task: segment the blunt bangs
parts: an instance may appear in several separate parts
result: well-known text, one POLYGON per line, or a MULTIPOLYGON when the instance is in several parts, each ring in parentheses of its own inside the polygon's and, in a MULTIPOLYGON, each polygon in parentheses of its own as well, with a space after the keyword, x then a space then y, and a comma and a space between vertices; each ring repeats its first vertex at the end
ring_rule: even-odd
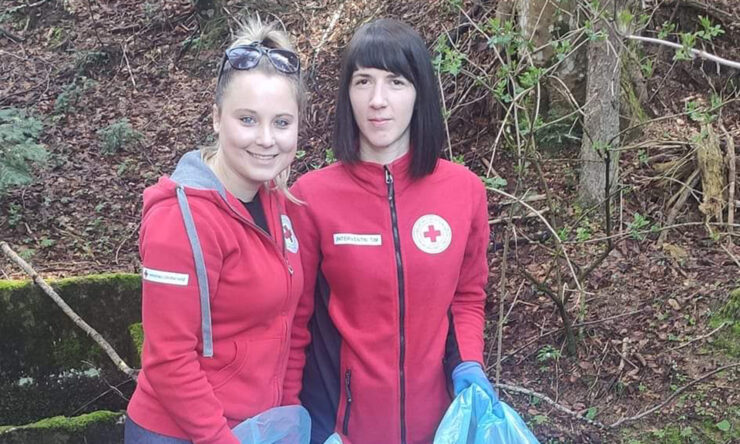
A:
POLYGON ((359 129, 355 121, 349 95, 349 88, 353 73, 361 68, 372 68, 384 70, 402 76, 412 83, 417 92, 410 126, 411 160, 410 173, 412 177, 420 178, 433 172, 441 153, 444 137, 440 92, 428 49, 420 35, 412 28, 403 22, 392 19, 377 19, 360 27, 353 36, 344 54, 339 81, 339 88, 336 106, 334 132, 334 149, 336 157, 343 162, 350 164, 360 161, 359 150, 359 129))
POLYGON ((417 76, 409 59, 412 55, 406 46, 399 42, 389 36, 374 34, 368 32, 351 48, 347 58, 347 63, 348 67, 352 67, 350 75, 361 68, 375 68, 391 72, 404 77, 411 82, 416 88, 417 84, 417 76))

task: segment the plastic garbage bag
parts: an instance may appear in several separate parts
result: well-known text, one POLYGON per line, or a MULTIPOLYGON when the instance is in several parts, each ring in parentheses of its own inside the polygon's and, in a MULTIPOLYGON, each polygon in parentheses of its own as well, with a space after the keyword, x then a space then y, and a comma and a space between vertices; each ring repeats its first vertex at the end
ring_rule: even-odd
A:
POLYGON ((310 434, 311 423, 308 411, 301 406, 294 405, 273 408, 246 420, 235 427, 233 431, 242 444, 308 444, 310 440, 310 434))
POLYGON ((503 412, 503 418, 494 414, 491 399, 479 386, 473 384, 458 395, 447 410, 435 434, 433 444, 540 444, 536 438, 527 427, 519 415, 510 407, 506 403, 499 401, 503 412))
POLYGON ((325 444, 343 444, 343 442, 340 436, 336 433, 330 435, 324 443, 325 444))

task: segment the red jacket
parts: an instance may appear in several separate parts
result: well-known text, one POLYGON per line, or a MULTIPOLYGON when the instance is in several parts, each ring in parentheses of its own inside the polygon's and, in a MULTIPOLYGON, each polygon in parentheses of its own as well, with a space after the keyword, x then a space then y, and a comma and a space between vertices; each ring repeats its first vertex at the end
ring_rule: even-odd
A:
POLYGON ((356 444, 431 443, 436 428, 451 400, 448 390, 450 371, 461 361, 482 361, 485 288, 488 274, 486 252, 489 241, 486 192, 481 180, 464 167, 440 160, 432 174, 415 181, 408 176, 409 154, 386 166, 363 162, 350 166, 339 163, 301 177, 291 191, 307 205, 288 207, 300 240, 305 282, 294 325, 284 404, 302 401, 312 416, 313 442, 320 443, 335 430, 356 444))
POLYGON ((183 157, 171 179, 164 177, 155 185, 145 190, 140 249, 143 272, 143 293, 142 312, 145 335, 141 370, 136 390, 128 406, 128 414, 134 422, 151 431, 204 444, 238 444, 230 428, 249 417, 280 404, 289 348, 290 327, 303 283, 297 243, 292 233, 289 219, 284 215, 282 194, 261 187, 260 196, 271 236, 256 226, 241 202, 225 190, 216 177, 201 160, 198 152, 190 152, 183 157), (197 232, 196 247, 191 244, 193 238, 186 228, 187 220, 177 196, 179 185, 183 191, 197 232), (196 248, 201 249, 203 262, 193 254, 196 248), (198 263, 204 263, 204 271, 200 280, 198 263))

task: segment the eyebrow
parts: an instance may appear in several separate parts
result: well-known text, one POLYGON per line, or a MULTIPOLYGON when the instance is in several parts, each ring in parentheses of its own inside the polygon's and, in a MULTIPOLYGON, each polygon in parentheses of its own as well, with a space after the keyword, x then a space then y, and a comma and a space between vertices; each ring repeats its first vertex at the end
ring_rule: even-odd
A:
MULTIPOLYGON (((234 112, 239 113, 243 113, 245 112, 259 115, 260 113, 254 110, 247 108, 238 108, 234 110, 234 112)), ((293 114, 289 112, 281 112, 283 113, 279 113, 274 117, 283 117, 285 116, 290 117, 294 117, 294 114, 293 114)))

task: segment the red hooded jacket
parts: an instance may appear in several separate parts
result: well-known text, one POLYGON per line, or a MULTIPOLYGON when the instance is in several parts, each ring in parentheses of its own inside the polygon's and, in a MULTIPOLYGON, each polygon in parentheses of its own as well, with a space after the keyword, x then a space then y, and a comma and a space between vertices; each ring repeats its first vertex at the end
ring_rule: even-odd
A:
POLYGON ((289 347, 290 328, 303 282, 297 244, 290 221, 283 211, 284 202, 281 194, 262 187, 259 191, 271 237, 257 226, 240 201, 227 191, 195 151, 182 157, 171 179, 164 177, 155 185, 145 190, 140 242, 143 280, 142 314, 145 337, 138 385, 128 407, 128 416, 143 428, 164 435, 191 440, 197 444, 239 444, 229 428, 250 417, 281 404, 289 347))
POLYGON ((352 165, 339 163, 302 176, 290 190, 307 205, 289 205, 288 209, 300 240, 305 282, 294 324, 290 361, 285 384, 285 404, 302 402, 312 417, 312 442, 320 443, 335 430, 354 444, 431 443, 436 428, 451 400, 447 385, 452 369, 462 361, 482 362, 485 286, 488 274, 486 252, 489 241, 487 201, 483 182, 463 166, 440 160, 433 173, 415 181, 408 174, 410 158, 408 154, 386 166, 363 162, 352 165))

